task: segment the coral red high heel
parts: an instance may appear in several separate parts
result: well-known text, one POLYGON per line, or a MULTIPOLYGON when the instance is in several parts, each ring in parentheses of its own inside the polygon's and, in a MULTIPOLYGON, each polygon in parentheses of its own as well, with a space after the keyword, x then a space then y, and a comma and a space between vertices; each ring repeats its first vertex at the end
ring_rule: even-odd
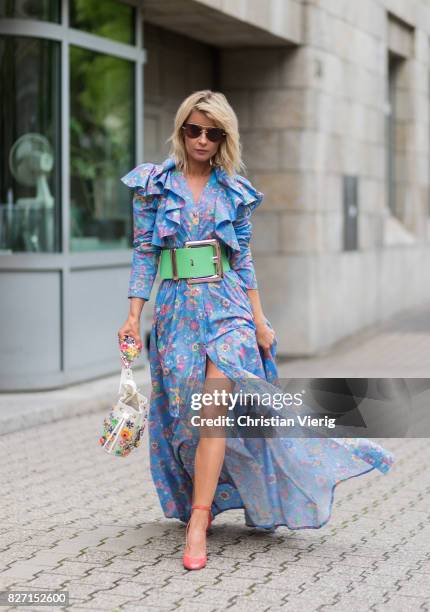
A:
MULTIPOLYGON (((207 555, 200 557, 192 557, 187 553, 184 552, 183 559, 183 564, 186 569, 193 570, 200 569, 206 566, 207 559, 207 555)), ((191 509, 201 509, 209 511, 208 519, 208 523, 206 531, 210 528, 212 520, 211 513, 211 507, 203 505, 193 505, 191 509)), ((191 517, 187 524, 186 531, 186 539, 185 550, 187 547, 188 530, 190 523, 191 517)))

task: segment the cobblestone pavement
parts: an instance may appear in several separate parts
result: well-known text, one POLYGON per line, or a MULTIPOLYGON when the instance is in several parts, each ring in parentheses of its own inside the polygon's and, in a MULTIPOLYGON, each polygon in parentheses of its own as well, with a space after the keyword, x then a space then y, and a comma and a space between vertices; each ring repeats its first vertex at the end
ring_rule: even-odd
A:
POLYGON ((71 608, 78 610, 251 610, 399 610, 429 610, 430 583, 430 474, 428 468, 429 447, 427 439, 391 439, 382 441, 386 447, 396 453, 397 462, 388 475, 375 472, 340 483, 336 491, 331 521, 323 528, 294 531, 282 526, 272 534, 245 527, 242 510, 227 511, 216 518, 208 542, 208 564, 204 570, 191 572, 183 569, 181 562, 185 529, 181 522, 163 517, 149 473, 147 444, 124 459, 107 455, 96 445, 101 416, 92 414, 49 424, 0 438, 2 462, 2 502, 0 512, 0 588, 14 590, 26 588, 69 590, 71 608))
MULTIPOLYGON (((323 528, 292 531, 282 526, 274 534, 246 528, 242 510, 231 510, 217 516, 208 539, 208 564, 202 571, 188 572, 181 563, 185 533, 184 524, 163 516, 149 472, 149 451, 147 441, 127 458, 110 457, 99 448, 97 440, 104 412, 83 415, 0 436, 2 502, 0 508, 0 589, 46 589, 69 590, 72 610, 186 610, 194 611, 241 610, 323 611, 331 609, 343 612, 430 610, 430 450, 428 439, 418 438, 376 440, 396 454, 396 463, 386 476, 376 471, 341 483, 336 490, 331 520, 323 528)), ((364 373, 355 376, 404 376, 391 371, 395 360, 401 367, 412 355, 412 341, 415 337, 414 363, 420 367, 429 351, 430 319, 420 315, 363 335, 361 342, 346 342, 329 356, 313 359, 313 366, 324 365, 318 373, 293 360, 281 367, 282 376, 344 376, 339 369, 343 364, 381 363, 381 374, 364 373)), ((409 376, 423 375, 411 367, 409 376)), ((4 608, 24 611, 30 608, 4 608)))

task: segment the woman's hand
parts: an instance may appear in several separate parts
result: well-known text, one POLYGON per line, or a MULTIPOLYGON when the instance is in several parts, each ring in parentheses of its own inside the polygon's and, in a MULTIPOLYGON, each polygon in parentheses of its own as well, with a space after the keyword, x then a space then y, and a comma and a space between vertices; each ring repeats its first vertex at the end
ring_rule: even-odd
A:
POLYGON ((258 345, 261 346, 266 356, 269 357, 270 355, 270 348, 275 338, 275 334, 273 330, 267 325, 265 321, 260 322, 256 323, 256 337, 258 345))
POLYGON ((118 337, 121 342, 126 335, 133 337, 139 349, 142 349, 143 344, 140 335, 140 323, 139 319, 132 316, 129 316, 123 326, 119 329, 118 333, 118 337))

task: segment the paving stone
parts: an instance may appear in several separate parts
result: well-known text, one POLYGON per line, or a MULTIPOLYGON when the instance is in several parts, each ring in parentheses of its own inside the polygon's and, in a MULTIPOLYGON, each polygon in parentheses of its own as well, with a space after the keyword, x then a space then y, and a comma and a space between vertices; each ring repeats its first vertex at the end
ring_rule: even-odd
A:
MULTIPOLYGON (((426 607, 420 607, 422 603, 422 599, 417 597, 405 597, 397 595, 391 599, 386 600, 382 603, 372 603, 372 608, 377 612, 385 612, 389 609, 389 612, 413 612, 419 610, 426 610, 426 607)), ((346 609, 355 612, 356 608, 354 606, 360 605, 356 612, 365 612, 369 610, 369 602, 357 600, 355 597, 347 596, 342 596, 342 599, 333 606, 333 609, 340 612, 346 609)))
MULTIPOLYGON (((191 612, 218 612, 229 609, 225 607, 220 607, 215 604, 206 604, 202 602, 197 603, 193 602, 192 598, 184 597, 182 598, 172 598, 172 606, 168 609, 173 610, 188 610, 191 612)), ((230 608, 235 612, 236 612, 237 608, 235 607, 230 608)), ((248 607, 247 612, 250 612, 248 607)))
POLYGON ((107 610, 112 611, 117 607, 121 606, 124 601, 124 597, 120 596, 112 595, 109 593, 101 592, 103 593, 97 593, 92 597, 82 601, 79 605, 80 608, 88 609, 101 610, 107 610))
POLYGON ((422 597, 426 599, 430 602, 430 582, 421 576, 415 575, 409 580, 397 580, 395 583, 396 589, 398 589, 398 595, 405 596, 422 597))
POLYGON ((135 603, 131 602, 126 604, 117 610, 113 610, 112 612, 123 612, 123 610, 129 612, 138 612, 147 611, 151 612, 166 611, 171 611, 175 610, 180 609, 170 603, 163 603, 159 602, 152 605, 145 601, 136 601, 135 603))
POLYGON ((2 579, 6 579, 10 577, 31 579, 38 573, 42 571, 48 567, 43 564, 33 564, 29 561, 17 561, 12 564, 10 568, 2 572, 0 575, 2 579))

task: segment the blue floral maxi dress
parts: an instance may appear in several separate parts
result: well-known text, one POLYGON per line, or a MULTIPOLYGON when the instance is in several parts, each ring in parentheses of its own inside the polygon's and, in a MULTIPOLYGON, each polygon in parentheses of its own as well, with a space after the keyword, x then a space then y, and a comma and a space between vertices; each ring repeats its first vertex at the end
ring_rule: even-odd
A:
MULTIPOLYGON (((191 511, 195 452, 198 439, 198 427, 190 428, 186 418, 190 409, 186 388, 190 380, 203 385, 206 367, 206 354, 221 371, 231 379, 252 376, 271 384, 279 381, 276 363, 276 337, 268 357, 257 344, 252 310, 246 289, 258 288, 250 247, 252 228, 250 216, 264 198, 247 179, 238 175, 231 177, 221 168, 215 166, 197 204, 182 173, 176 167, 175 160, 169 157, 162 164, 142 163, 120 179, 133 189, 134 245, 128 297, 149 298, 156 275, 161 247, 183 247, 186 240, 217 238, 227 247, 231 269, 225 272, 222 281, 189 284, 184 280, 163 279, 160 284, 155 302, 149 352, 152 386, 148 425, 149 429, 151 473, 165 517, 188 521, 191 511)), ((273 530, 282 525, 292 529, 321 528, 330 518, 336 484, 376 469, 385 474, 395 460, 391 453, 368 439, 227 437, 225 457, 212 505, 213 517, 227 509, 243 508, 246 525, 273 530)))

